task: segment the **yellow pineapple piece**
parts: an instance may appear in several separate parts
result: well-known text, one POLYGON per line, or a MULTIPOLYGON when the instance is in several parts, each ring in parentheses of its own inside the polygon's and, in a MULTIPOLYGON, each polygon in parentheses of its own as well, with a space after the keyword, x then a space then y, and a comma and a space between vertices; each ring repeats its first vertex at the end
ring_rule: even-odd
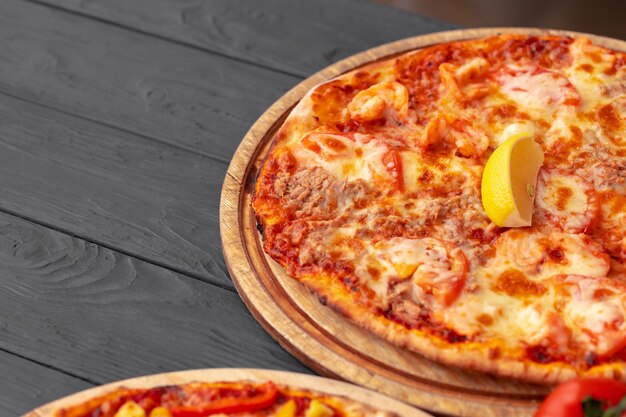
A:
POLYGON ((114 417, 146 417, 145 410, 134 401, 128 401, 122 405, 115 414, 114 417))
POLYGON ((331 417, 334 415, 334 411, 329 407, 318 400, 314 398, 310 403, 309 407, 305 413, 305 417, 331 417))
POLYGON ((297 409, 297 408, 296 404, 294 400, 289 400, 289 401, 282 405, 277 411, 274 416, 275 417, 295 417, 297 409))
POLYGON ((170 411, 164 407, 156 407, 150 412, 149 417, 172 417, 172 415, 170 411))
POLYGON ((414 264, 400 263, 394 263, 393 265, 399 278, 404 279, 410 277, 416 270, 418 266, 418 265, 414 264))

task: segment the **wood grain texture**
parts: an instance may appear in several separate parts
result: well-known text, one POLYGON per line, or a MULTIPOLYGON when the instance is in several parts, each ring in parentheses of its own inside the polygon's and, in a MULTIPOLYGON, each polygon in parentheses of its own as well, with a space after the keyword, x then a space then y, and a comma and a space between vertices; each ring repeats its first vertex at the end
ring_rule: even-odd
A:
MULTIPOLYGON (((254 124, 235 154, 224 183, 220 213, 223 220, 221 232, 227 264, 242 297, 257 319, 278 341, 306 364, 321 374, 339 377, 372 388, 430 410, 462 416, 482 417, 503 416, 519 417, 532 415, 547 388, 442 366, 397 348, 361 330, 345 319, 322 306, 307 292, 285 275, 283 269, 263 254, 250 203, 255 174, 271 144, 272 137, 294 104, 312 87, 341 73, 392 54, 442 42, 486 36, 504 32, 514 32, 538 35, 550 33, 576 36, 574 32, 552 31, 533 29, 496 28, 455 31, 412 38, 369 50, 330 66, 301 83, 280 99, 254 124)), ((626 42, 600 37, 591 37, 595 43, 615 49, 626 50, 626 42)))
POLYGON ((16 356, 6 352, 0 352, 0 416, 15 416, 20 415, 40 405, 69 394, 92 387, 93 385, 80 379, 68 375, 50 368, 16 356))
MULTIPOLYGON (((251 317, 237 294, 138 260, 71 236, 0 213, 0 349, 12 352, 97 383, 103 383, 139 375, 186 369, 222 367, 263 367, 310 373, 306 368, 278 346, 251 317)), ((38 389, 43 390, 47 381, 42 381, 38 389)), ((5 394, 0 389, 0 404, 5 394)))
POLYGON ((214 55, 47 7, 16 0, 3 0, 0 4, 0 90, 42 104, 204 154, 227 164, 244 133, 258 115, 298 79, 219 56, 214 55))
POLYGON ((219 236, 218 197, 226 166, 196 154, 9 97, 0 94, 0 208, 101 244, 230 289, 234 288, 224 265, 219 236))
POLYGON ((45 3, 64 8, 198 47, 301 76, 306 76, 338 60, 376 45, 411 36, 451 29, 452 25, 360 0, 329 0, 307 1, 280 0, 248 1, 217 0, 209 2, 198 0, 153 0, 149 2, 120 0, 39 0, 45 3))
POLYGON ((169 373, 145 376, 117 382, 78 393, 58 400, 38 408, 24 417, 54 417, 56 411, 62 408, 81 403, 97 396, 105 394, 121 387, 130 388, 144 388, 201 381, 205 382, 228 381, 242 381, 263 382, 271 380, 277 383, 301 389, 311 390, 337 396, 342 396, 378 409, 396 413, 398 417, 430 417, 426 413, 393 399, 354 385, 325 378, 288 372, 273 371, 261 369, 227 368, 223 369, 208 369, 169 373))

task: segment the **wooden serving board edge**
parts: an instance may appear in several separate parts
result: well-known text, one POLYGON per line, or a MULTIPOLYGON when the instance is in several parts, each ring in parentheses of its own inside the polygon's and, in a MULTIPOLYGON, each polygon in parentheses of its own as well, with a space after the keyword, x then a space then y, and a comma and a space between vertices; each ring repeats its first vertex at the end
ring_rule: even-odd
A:
POLYGON ((271 106, 250 129, 239 146, 228 169, 223 187, 220 206, 221 232, 225 260, 239 294, 255 318, 283 347, 312 369, 321 374, 357 383, 435 412, 463 416, 510 416, 518 417, 531 416, 539 402, 539 398, 507 398, 499 396, 487 397, 472 392, 452 391, 440 387, 435 380, 432 385, 419 381, 409 381, 380 367, 372 367, 340 346, 327 344, 328 340, 316 327, 307 321, 306 313, 298 310, 287 298, 277 301, 272 296, 285 292, 272 277, 260 276, 255 266, 272 260, 266 259, 260 247, 258 235, 249 221, 244 221, 246 206, 253 189, 256 172, 261 161, 259 156, 264 155, 271 144, 271 138, 289 112, 304 94, 316 85, 358 67, 405 52, 440 43, 472 39, 506 33, 533 35, 585 36, 597 44, 613 49, 626 51, 626 42, 610 38, 577 32, 534 28, 503 28, 497 27, 448 31, 401 40, 373 48, 340 61, 316 73, 294 87, 271 106), (255 242, 256 248, 249 248, 251 236, 256 236, 255 242))
POLYGON ((395 412, 400 417, 430 417, 425 412, 417 411, 413 407, 370 390, 351 384, 321 377, 290 372, 243 368, 217 368, 181 371, 144 376, 115 382, 85 390, 54 401, 37 408, 21 417, 54 417, 57 410, 89 400, 122 387, 129 388, 148 388, 167 385, 182 384, 200 381, 206 382, 229 381, 244 381, 263 382, 271 380, 279 384, 345 397, 385 411, 395 412))

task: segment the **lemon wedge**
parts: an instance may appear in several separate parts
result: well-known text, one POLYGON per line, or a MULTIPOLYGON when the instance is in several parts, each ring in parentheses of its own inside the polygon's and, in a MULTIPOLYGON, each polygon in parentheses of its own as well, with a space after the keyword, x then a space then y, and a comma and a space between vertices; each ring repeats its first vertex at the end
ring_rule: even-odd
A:
POLYGON ((538 172, 544 160, 543 152, 540 146, 534 141, 529 133, 521 132, 511 136, 498 146, 488 160, 484 169, 481 186, 482 201, 483 207, 488 217, 499 227, 522 227, 531 225, 536 184, 538 172))

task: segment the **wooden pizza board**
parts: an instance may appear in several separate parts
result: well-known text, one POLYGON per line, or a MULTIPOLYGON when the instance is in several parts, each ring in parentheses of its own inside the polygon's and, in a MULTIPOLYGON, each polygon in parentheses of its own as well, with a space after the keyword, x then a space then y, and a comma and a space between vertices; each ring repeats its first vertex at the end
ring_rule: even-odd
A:
POLYGON ((343 396, 382 410, 394 412, 400 417, 430 417, 427 414, 399 401, 357 386, 343 382, 315 376, 288 372, 257 369, 232 368, 181 371, 145 376, 116 382, 89 389, 63 398, 44 405, 22 416, 23 417, 54 417, 57 410, 81 403, 93 398, 113 391, 121 387, 130 388, 148 388, 165 385, 180 384, 198 381, 202 382, 235 381, 242 380, 260 382, 271 380, 277 383, 339 396, 343 396))
POLYGON ((271 144, 273 136, 293 107, 306 92, 316 85, 360 66, 408 51, 444 42, 477 38, 504 33, 540 35, 588 36, 594 43, 613 49, 626 51, 626 42, 608 38, 568 31, 524 28, 489 28, 443 32, 401 40, 365 51, 329 66, 297 85, 269 108, 249 130, 236 152, 227 172, 222 191, 220 211, 223 249, 227 265, 240 295, 254 316, 281 345, 305 364, 320 374, 354 382, 434 412, 473 417, 529 417, 550 388, 441 365, 396 347, 354 325, 346 319, 323 305, 297 282, 286 275, 280 266, 264 254, 250 202, 256 174, 271 144))

